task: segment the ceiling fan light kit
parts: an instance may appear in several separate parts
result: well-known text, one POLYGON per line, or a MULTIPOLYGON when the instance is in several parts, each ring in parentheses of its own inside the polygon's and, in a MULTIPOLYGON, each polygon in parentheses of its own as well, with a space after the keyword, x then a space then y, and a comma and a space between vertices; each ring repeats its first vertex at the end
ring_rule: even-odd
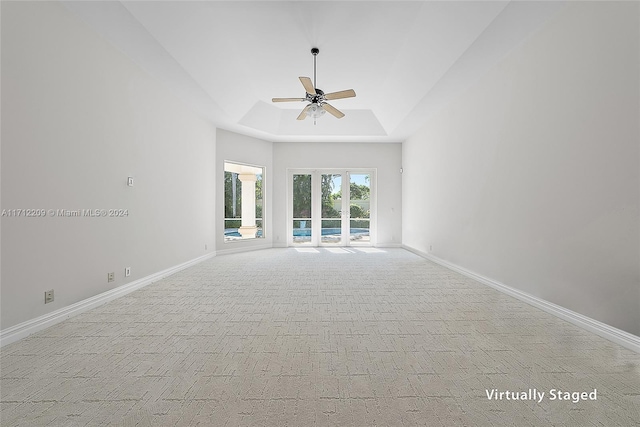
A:
POLYGON ((299 77, 306 93, 304 98, 273 98, 271 102, 296 102, 305 101, 311 103, 305 107, 297 118, 297 120, 303 120, 307 117, 311 117, 315 120, 328 112, 335 117, 339 119, 345 116, 343 113, 325 101, 329 100, 342 99, 356 96, 355 91, 351 89, 325 94, 322 90, 317 88, 316 83, 316 58, 319 53, 319 49, 314 47, 310 50, 314 58, 314 77, 313 81, 308 77, 299 77))
POLYGON ((306 110, 306 115, 315 119, 320 117, 325 114, 326 111, 324 109, 321 105, 315 104, 311 104, 306 110))

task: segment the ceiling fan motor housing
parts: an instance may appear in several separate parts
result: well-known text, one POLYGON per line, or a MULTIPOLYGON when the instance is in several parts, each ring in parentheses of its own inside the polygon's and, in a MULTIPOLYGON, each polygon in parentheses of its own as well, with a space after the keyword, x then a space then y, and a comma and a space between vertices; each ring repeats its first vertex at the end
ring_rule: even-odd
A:
POLYGON ((311 95, 313 94, 306 93, 306 99, 311 102, 314 103, 319 103, 325 101, 324 95, 325 95, 323 91, 321 89, 315 88, 316 94, 317 95, 311 95))

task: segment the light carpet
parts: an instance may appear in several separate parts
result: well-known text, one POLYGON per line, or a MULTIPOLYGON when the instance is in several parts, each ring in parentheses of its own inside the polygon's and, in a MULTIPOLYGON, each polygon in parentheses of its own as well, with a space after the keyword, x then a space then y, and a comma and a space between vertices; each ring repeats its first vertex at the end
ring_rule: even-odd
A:
POLYGON ((402 249, 348 248, 287 248, 220 256, 202 263, 1 349, 1 426, 230 426, 241 425, 274 426, 498 426, 631 426, 640 423, 640 358, 633 352, 402 249), (533 389, 547 393, 544 400, 489 400, 486 393, 492 390, 518 392, 533 389), (550 389, 574 392, 597 392, 597 401, 550 400, 550 389))

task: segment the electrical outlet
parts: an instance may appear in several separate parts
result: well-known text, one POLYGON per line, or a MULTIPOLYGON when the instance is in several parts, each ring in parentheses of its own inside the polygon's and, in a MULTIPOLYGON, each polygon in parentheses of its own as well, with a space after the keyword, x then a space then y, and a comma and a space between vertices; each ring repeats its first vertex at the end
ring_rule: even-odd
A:
POLYGON ((129 277, 131 274, 131 267, 126 267, 125 270, 125 277, 129 277))
POLYGON ((111 272, 112 273, 108 273, 108 282, 113 282, 115 279, 115 273, 111 272))
POLYGON ((430 249, 428 250, 432 251, 432 245, 430 245, 430 249))
POLYGON ((50 303, 54 301, 54 290, 52 289, 53 290, 45 291, 45 300, 44 302, 45 304, 50 303))
POLYGON ((205 250, 209 249, 208 248, 207 244, 205 244, 204 247, 205 250))

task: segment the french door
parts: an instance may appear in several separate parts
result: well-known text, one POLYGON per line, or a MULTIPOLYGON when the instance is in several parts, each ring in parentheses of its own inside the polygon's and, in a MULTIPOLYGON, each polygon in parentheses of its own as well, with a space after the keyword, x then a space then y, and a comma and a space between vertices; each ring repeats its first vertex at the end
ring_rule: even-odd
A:
POLYGON ((327 169, 323 170, 289 170, 288 199, 289 203, 288 236, 288 245, 293 246, 333 246, 372 245, 375 232, 372 221, 375 217, 375 170, 348 170, 327 169))

